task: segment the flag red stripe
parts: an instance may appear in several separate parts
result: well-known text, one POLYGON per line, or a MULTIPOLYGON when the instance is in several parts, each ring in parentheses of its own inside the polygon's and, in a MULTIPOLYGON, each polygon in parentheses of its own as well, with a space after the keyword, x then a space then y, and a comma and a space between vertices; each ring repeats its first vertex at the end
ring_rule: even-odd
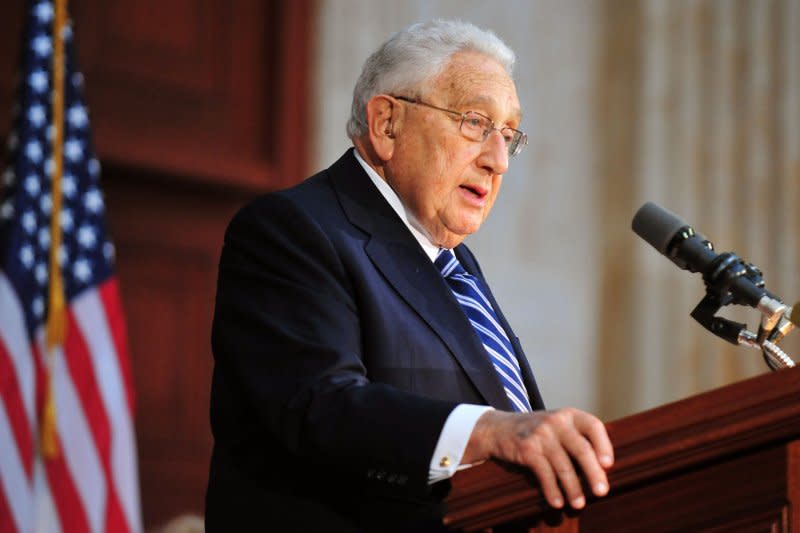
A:
POLYGON ((32 480, 33 472, 33 460, 34 448, 32 432, 25 410, 17 377, 17 373, 14 368, 9 354, 4 343, 0 339, 0 395, 10 422, 15 442, 28 480, 32 480))
MULTIPOLYGON (((43 459, 51 494, 61 525, 62 533, 84 533, 90 530, 89 521, 69 470, 66 464, 63 453, 59 453, 55 458, 43 459)), ((59 448, 64 449, 59 438, 59 448)))
MULTIPOLYGON (((90 357, 80 331, 71 312, 68 312, 66 341, 63 348, 64 355, 71 379, 82 404, 84 415, 90 427, 98 453, 103 458, 108 458, 110 447, 110 430, 108 420, 104 411, 102 399, 99 393, 90 357)), ((59 428, 63 431, 68 428, 59 428)))
MULTIPOLYGON (((62 527, 62 533, 83 532, 90 531, 88 519, 66 463, 62 452, 57 457, 48 459, 42 458, 51 497, 62 527)), ((44 402, 44 392, 47 384, 44 358, 40 349, 43 330, 39 330, 39 342, 31 343, 31 348, 36 366, 36 399, 37 413, 41 413, 44 402)), ((58 444, 59 450, 64 450, 59 438, 58 444)))
MULTIPOLYGON (((59 454, 56 458, 51 459, 41 458, 43 463, 51 498, 62 527, 62 533, 89 531, 88 518, 64 458, 63 451, 63 446, 59 438, 58 444, 59 454)), ((36 380, 36 413, 40 414, 44 405, 45 391, 48 384, 45 360, 40 347, 44 347, 43 334, 43 327, 37 333, 38 341, 31 344, 31 350, 34 356, 36 380)))
POLYGON ((103 471, 106 488, 105 531, 121 532, 128 531, 127 526, 113 479, 111 464, 111 429, 103 399, 97 383, 88 347, 71 310, 68 314, 68 322, 64 353, 69 373, 79 397, 83 410, 91 432, 103 471))
POLYGON ((117 356, 117 361, 126 389, 126 395, 131 419, 134 419, 135 405, 135 397, 128 353, 126 330, 124 315, 122 307, 117 277, 113 277, 99 285, 97 289, 105 311, 109 327, 117 356))
POLYGON ((0 532, 5 533, 24 533, 18 531, 15 523, 12 517, 12 513, 7 501, 3 490, 0 490, 0 532))
MULTIPOLYGON (((105 404, 114 437, 111 444, 111 460, 113 480, 117 489, 120 502, 129 527, 137 531, 141 530, 141 523, 135 451, 135 440, 133 424, 128 398, 126 392, 128 385, 121 370, 116 352, 118 346, 124 347, 124 342, 115 344, 107 311, 100 294, 98 290, 92 290, 72 302, 72 312, 80 326, 96 372, 102 373, 106 381, 98 382, 105 404), (97 357, 101 354, 108 354, 104 357, 97 357)), ((118 308, 118 297, 113 293, 112 303, 118 308)))
POLYGON ((114 494, 109 494, 109 499, 106 506, 105 527, 105 532, 122 533, 132 531, 127 523, 127 522, 115 489, 113 483, 108 483, 109 489, 114 494))

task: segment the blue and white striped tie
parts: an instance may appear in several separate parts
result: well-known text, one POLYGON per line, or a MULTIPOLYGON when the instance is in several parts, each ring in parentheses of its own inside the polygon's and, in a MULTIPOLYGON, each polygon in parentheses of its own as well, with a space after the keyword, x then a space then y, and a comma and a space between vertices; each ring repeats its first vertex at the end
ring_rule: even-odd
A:
POLYGON ((494 311, 482 288, 479 279, 467 273, 450 250, 442 249, 434 263, 447 282, 456 299, 461 306, 489 356, 515 411, 526 412, 531 411, 528 395, 522 380, 520 366, 510 341, 500 324, 494 311))

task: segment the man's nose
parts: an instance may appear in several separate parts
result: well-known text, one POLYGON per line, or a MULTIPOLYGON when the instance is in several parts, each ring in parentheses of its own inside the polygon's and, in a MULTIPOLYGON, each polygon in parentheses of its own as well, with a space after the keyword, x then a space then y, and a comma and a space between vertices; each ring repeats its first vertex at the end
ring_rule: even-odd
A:
POLYGON ((478 161, 479 165, 494 174, 503 174, 507 171, 509 158, 508 151, 508 147, 503 136, 499 130, 493 129, 483 142, 480 157, 478 161))

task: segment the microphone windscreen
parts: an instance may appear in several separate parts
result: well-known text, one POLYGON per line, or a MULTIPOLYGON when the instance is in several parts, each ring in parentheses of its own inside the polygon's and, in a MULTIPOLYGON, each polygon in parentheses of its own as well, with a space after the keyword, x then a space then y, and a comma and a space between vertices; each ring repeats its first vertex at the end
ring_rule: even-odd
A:
POLYGON ((647 202, 639 208, 632 221, 632 228, 635 233, 654 247, 661 253, 666 255, 668 251, 667 249, 669 244, 677 233, 688 224, 673 213, 666 209, 651 202, 647 202))

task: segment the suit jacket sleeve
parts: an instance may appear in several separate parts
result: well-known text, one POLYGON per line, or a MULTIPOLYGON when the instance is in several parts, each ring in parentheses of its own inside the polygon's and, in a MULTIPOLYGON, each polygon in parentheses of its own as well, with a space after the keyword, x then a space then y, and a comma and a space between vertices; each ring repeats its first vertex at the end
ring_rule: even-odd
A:
MULTIPOLYGON (((368 476, 377 469, 407 478, 406 489, 426 490, 429 462, 442 427, 456 403, 427 398, 372 381, 365 365, 364 337, 372 333, 363 329, 353 283, 338 251, 318 223, 286 197, 270 194, 240 211, 228 228, 220 263, 217 298, 212 338, 216 361, 215 380, 221 379, 248 405, 256 419, 251 421, 279 440, 290 454, 320 464, 346 468, 356 476, 368 476)), ((225 413, 225 402, 212 407, 212 421, 218 443, 237 431, 225 413)))

